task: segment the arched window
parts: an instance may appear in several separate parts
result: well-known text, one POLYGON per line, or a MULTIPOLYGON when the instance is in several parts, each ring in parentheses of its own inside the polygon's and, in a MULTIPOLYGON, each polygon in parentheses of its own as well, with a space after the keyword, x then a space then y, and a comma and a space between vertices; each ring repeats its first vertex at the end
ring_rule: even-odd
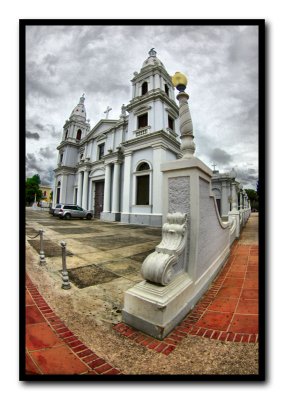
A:
POLYGON ((138 166, 136 171, 139 173, 136 177, 136 205, 149 205, 150 183, 150 173, 145 172, 150 170, 149 164, 145 162, 141 162, 138 166))
POLYGON ((149 164, 145 162, 143 162, 137 167, 137 171, 141 171, 148 170, 150 169, 149 164))
POLYGON ((81 136, 82 132, 81 129, 78 129, 76 138, 77 140, 81 140, 81 136))
POLYGON ((142 96, 146 94, 148 91, 148 83, 146 82, 145 81, 142 85, 142 90, 141 94, 142 96))
POLYGON ((68 128, 65 133, 65 141, 68 137, 68 128))

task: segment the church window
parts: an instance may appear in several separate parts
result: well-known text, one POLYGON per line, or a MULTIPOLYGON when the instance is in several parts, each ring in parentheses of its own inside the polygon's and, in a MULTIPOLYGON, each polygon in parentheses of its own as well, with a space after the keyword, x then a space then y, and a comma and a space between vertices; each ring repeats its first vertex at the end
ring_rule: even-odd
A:
POLYGON ((174 130, 174 119, 169 116, 168 117, 168 128, 171 128, 169 129, 174 130))
POLYGON ((136 177, 137 181, 137 195, 136 204, 139 205, 149 205, 149 175, 141 175, 143 176, 138 176, 136 177))
POLYGON ((138 116, 138 129, 148 126, 148 113, 138 116))
POLYGON ((169 88, 167 84, 165 84, 165 92, 169 97, 169 88))
POLYGON ((146 94, 148 91, 148 83, 146 82, 145 81, 142 85, 142 90, 141 94, 142 96, 146 94))
POLYGON ((65 135, 65 141, 67 139, 68 135, 68 130, 67 128, 65 135))
POLYGON ((63 153, 61 153, 60 156, 60 163, 62 163, 63 159, 63 153))
POLYGON ((98 159, 101 160, 104 155, 105 143, 101 143, 103 144, 98 145, 98 159))
POLYGON ((148 170, 150 169, 149 164, 145 162, 143 162, 138 166, 137 171, 141 171, 148 170))
POLYGON ((81 136, 82 132, 81 129, 78 129, 76 138, 77 140, 81 140, 81 136))

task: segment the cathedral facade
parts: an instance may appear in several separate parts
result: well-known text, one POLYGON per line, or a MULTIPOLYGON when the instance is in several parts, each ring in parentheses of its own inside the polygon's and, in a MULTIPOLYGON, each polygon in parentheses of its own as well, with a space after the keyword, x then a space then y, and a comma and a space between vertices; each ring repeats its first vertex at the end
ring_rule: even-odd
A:
POLYGON ((157 226, 162 226, 163 205, 162 192, 162 174, 160 170, 160 165, 165 162, 174 160, 180 157, 179 124, 179 111, 175 99, 174 88, 170 77, 163 64, 158 58, 155 49, 150 49, 148 58, 144 62, 139 73, 135 72, 132 81, 132 98, 126 106, 122 105, 120 119, 108 119, 108 109, 106 113, 106 119, 102 119, 91 129, 86 113, 83 95, 63 127, 62 141, 57 148, 58 152, 58 160, 55 172, 54 203, 74 203, 84 208, 93 210, 95 218, 110 221, 157 226))

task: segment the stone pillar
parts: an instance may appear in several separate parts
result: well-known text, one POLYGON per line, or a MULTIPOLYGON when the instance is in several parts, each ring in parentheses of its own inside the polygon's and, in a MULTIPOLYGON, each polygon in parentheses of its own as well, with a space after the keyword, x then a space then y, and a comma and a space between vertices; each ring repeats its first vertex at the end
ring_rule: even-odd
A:
POLYGON ((221 184, 221 216, 224 217, 227 215, 226 210, 226 203, 228 200, 227 192, 226 181, 222 181, 221 184))
POLYGON ((83 178, 82 173, 83 172, 79 171, 78 180, 78 187, 77 200, 77 204, 80 206, 82 206, 82 190, 83 178))
POLYGON ((189 95, 184 92, 180 92, 177 96, 179 103, 180 128, 181 136, 180 135, 181 141, 181 150, 184 158, 190 158, 194 155, 195 149, 195 144, 193 140, 194 139, 193 132, 193 127, 191 117, 187 100, 189 99, 189 95))
POLYGON ((233 179, 232 183, 232 187, 231 185, 232 191, 232 211, 237 211, 238 209, 238 199, 236 191, 236 183, 233 179))
POLYGON ((67 197, 66 199, 67 189, 67 177, 66 175, 62 175, 61 179, 60 194, 60 202, 63 203, 67 203, 67 197))
POLYGON ((118 161, 114 163, 113 186, 112 184, 112 213, 119 213, 119 208, 120 182, 120 162, 118 161))
POLYGON ((132 164, 132 155, 131 153, 127 153, 125 154, 124 155, 124 170, 123 191, 123 196, 122 203, 123 201, 122 207, 121 222, 129 223, 130 213, 131 195, 130 197, 131 191, 132 164))
POLYGON ((104 207, 103 212, 111 212, 110 207, 111 189, 111 164, 106 164, 105 169, 105 176, 104 195, 104 207))
POLYGON ((154 147, 153 150, 153 171, 152 180, 153 178, 152 187, 152 201, 153 207, 152 212, 155 214, 159 213, 160 215, 162 209, 163 203, 163 199, 161 195, 162 186, 161 171, 161 165, 163 161, 163 157, 162 159, 163 154, 162 149, 159 147, 154 147))
POLYGON ((244 203, 243 192, 241 189, 240 194, 240 209, 243 210, 244 208, 244 203))
POLYGON ((85 209, 87 209, 88 205, 87 206, 88 198, 88 176, 89 174, 87 170, 84 171, 83 186, 82 203, 82 207, 85 209))

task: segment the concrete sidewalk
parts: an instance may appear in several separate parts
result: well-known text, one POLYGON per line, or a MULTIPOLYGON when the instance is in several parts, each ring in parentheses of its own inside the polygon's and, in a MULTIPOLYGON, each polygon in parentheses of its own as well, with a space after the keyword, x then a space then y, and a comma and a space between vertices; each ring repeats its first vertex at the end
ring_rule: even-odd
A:
POLYGON ((154 228, 132 227, 93 221, 63 221, 35 212, 27 218, 27 232, 30 237, 42 225, 48 235, 50 256, 45 267, 39 267, 37 245, 28 238, 26 271, 28 276, 26 286, 27 329, 26 334, 27 374, 94 374, 98 375, 141 374, 184 374, 188 375, 205 374, 249 374, 258 374, 258 244, 257 240, 258 214, 252 214, 239 241, 235 243, 228 261, 205 295, 174 331, 161 342, 122 324, 120 315, 123 299, 123 291, 142 279, 139 273, 141 262, 160 240, 160 230, 154 228), (56 245, 62 233, 69 244, 70 258, 70 272, 74 271, 71 291, 61 290, 60 259, 56 245))

